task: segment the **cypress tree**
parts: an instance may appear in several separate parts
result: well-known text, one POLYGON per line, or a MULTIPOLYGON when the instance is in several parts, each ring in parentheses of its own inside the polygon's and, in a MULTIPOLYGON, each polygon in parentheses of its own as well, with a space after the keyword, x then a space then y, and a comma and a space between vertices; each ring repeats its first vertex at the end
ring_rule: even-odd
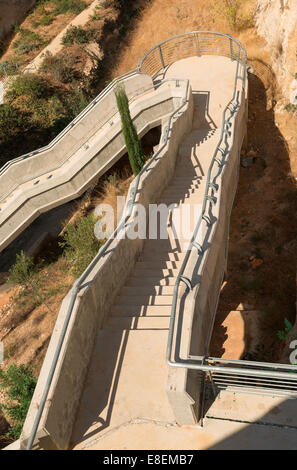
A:
POLYGON ((122 85, 118 85, 115 90, 115 94, 118 108, 121 118, 122 126, 122 130, 128 154, 131 167, 134 175, 137 175, 141 170, 145 162, 145 158, 143 152, 140 141, 138 137, 137 132, 132 120, 129 108, 129 103, 127 95, 123 86, 122 85))

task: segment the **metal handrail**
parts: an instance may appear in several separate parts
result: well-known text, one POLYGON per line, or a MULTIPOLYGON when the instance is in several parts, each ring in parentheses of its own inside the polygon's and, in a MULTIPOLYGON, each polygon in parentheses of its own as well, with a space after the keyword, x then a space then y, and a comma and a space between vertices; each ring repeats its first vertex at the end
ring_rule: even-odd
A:
POLYGON ((68 125, 47 145, 38 149, 22 155, 11 160, 4 164, 0 169, 0 176, 5 173, 8 168, 18 162, 26 159, 30 157, 34 156, 51 149, 58 141, 73 128, 75 124, 79 123, 84 116, 112 89, 116 84, 119 81, 137 74, 140 73, 137 68, 136 68, 126 73, 121 75, 120 75, 111 81, 109 85, 100 92, 68 125))
MULTIPOLYGON (((139 189, 140 178, 148 169, 167 145, 169 137, 169 132, 167 130, 163 139, 163 144, 144 166, 130 186, 129 192, 132 197, 127 203, 121 220, 113 233, 104 245, 100 249, 95 257, 80 277, 80 278, 75 281, 71 298, 57 346, 41 400, 39 406, 30 437, 27 444, 26 450, 30 450, 33 444, 44 408, 56 368, 65 336, 69 323, 72 314, 73 308, 79 292, 82 287, 83 289, 83 284, 86 279, 98 262, 106 252, 113 241, 122 229, 124 229, 129 219, 132 217, 136 199, 139 189)), ((182 80, 186 85, 185 94, 181 105, 170 114, 167 129, 170 129, 172 121, 174 117, 186 103, 189 91, 189 80, 183 79, 177 79, 180 83, 182 80)), ((163 81, 170 81, 169 79, 163 81)), ((176 81, 176 79, 170 79, 176 81)))
MULTIPOLYGON (((0 198, 0 203, 6 199, 9 196, 18 188, 22 185, 29 182, 39 178, 45 175, 50 174, 58 170, 78 152, 81 148, 87 144, 90 140, 99 130, 104 128, 114 117, 119 114, 117 110, 116 112, 112 114, 102 123, 94 130, 92 132, 88 137, 63 160, 57 165, 53 168, 47 170, 43 172, 23 180, 23 181, 16 184, 10 188, 11 189, 0 198)), ((129 100, 129 103, 139 96, 144 94, 153 89, 156 89, 162 84, 169 81, 175 81, 175 79, 166 79, 159 83, 153 85, 142 91, 131 96, 129 100)), ((114 86, 120 83, 126 79, 125 75, 124 77, 116 79, 114 86)), ((1 206, 0 209, 1 212, 1 206)))
MULTIPOLYGON (((224 139, 226 145, 230 134, 230 129, 232 125, 230 121, 238 110, 239 104, 239 96, 240 92, 237 88, 238 79, 242 81, 242 91, 245 92, 246 74, 246 52, 239 43, 236 41, 240 48, 238 52, 236 72, 233 94, 232 98, 226 107, 223 113, 221 135, 213 156, 207 175, 206 186, 201 213, 195 228, 184 259, 176 279, 174 287, 166 355, 166 360, 169 366, 216 373, 257 377, 259 378, 264 377, 275 378, 294 381, 292 374, 293 370, 297 372, 297 366, 289 364, 271 363, 252 361, 224 359, 205 356, 198 356, 188 355, 188 359, 181 359, 174 353, 174 360, 171 359, 172 355, 175 323, 179 289, 181 282, 185 283, 187 288, 186 296, 192 288, 192 280, 184 276, 185 270, 194 248, 197 250, 201 259, 204 257, 203 242, 198 244, 195 241, 202 221, 206 217, 206 207, 209 202, 209 209, 215 202, 214 195, 219 189, 218 185, 214 184, 217 175, 210 181, 212 169, 216 162, 220 167, 224 157, 228 157, 229 151, 224 152, 221 146, 224 139), (243 76, 238 73, 240 61, 244 67, 243 76), (219 151, 222 156, 221 162, 217 156, 219 151), (241 53, 243 53, 244 61, 239 60, 241 53), (285 370, 291 372, 281 372, 278 370, 285 370), (238 367, 227 367, 230 364, 238 367), (229 118, 225 117, 229 110, 229 118), (226 364, 224 367, 220 364, 226 364), (271 370, 264 370, 266 368, 271 370)), ((177 330, 180 335, 182 326, 178 325, 177 330)), ((209 216, 207 220, 211 220, 209 216)), ((297 381, 297 375, 295 381, 297 381)))

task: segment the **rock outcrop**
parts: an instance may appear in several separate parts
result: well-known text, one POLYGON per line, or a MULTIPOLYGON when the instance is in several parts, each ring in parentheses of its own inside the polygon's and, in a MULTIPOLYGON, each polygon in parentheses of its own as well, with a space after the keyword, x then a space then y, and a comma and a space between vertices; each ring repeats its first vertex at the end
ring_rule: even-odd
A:
POLYGON ((4 39, 6 34, 10 31, 14 25, 21 22, 25 17, 30 8, 34 5, 36 0, 0 0, 0 41, 4 39))
POLYGON ((259 35, 263 37, 266 41, 271 54, 273 68, 277 78, 284 97, 293 104, 297 104, 297 81, 294 77, 297 72, 297 60, 296 56, 297 50, 297 0, 257 0, 256 24, 259 35))

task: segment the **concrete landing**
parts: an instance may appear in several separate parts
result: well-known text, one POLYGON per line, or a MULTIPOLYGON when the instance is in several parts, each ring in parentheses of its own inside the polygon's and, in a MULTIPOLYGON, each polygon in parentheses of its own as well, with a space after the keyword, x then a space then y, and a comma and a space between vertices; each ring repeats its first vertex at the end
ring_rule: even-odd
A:
POLYGON ((112 430, 101 436, 94 437, 86 446, 85 450, 97 450, 101 449, 116 450, 210 450, 297 450, 296 429, 288 429, 271 426, 244 423, 213 419, 209 419, 203 429, 192 427, 179 427, 170 423, 148 421, 140 419, 136 422, 128 422, 119 427, 112 430))

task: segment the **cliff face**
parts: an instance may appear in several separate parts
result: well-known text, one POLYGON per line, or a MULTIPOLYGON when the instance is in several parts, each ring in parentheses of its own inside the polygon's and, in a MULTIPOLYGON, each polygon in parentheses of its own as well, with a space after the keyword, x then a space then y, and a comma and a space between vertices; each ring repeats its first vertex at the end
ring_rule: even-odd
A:
POLYGON ((278 80, 281 89, 285 98, 292 103, 297 104, 297 80, 293 78, 297 71, 297 61, 296 57, 297 49, 297 0, 257 0, 256 23, 259 35, 264 38, 270 51, 273 62, 272 64, 278 80))
POLYGON ((21 22, 24 18, 29 9, 34 5, 36 0, 0 0, 0 40, 3 40, 5 36, 11 29, 15 24, 21 22))

